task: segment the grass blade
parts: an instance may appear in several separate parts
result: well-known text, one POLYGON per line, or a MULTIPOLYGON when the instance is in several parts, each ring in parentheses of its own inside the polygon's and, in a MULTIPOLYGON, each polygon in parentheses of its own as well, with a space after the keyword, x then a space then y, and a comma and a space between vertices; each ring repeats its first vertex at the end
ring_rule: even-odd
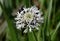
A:
POLYGON ((30 0, 23 0, 24 6, 28 8, 30 5, 30 0))
MULTIPOLYGON (((47 35, 50 37, 49 33, 50 35, 49 27, 50 29, 50 18, 52 6, 52 0, 50 0, 50 2, 46 13, 45 14, 45 21, 43 31, 43 41, 47 41, 47 35)), ((49 39, 48 39, 49 41, 51 40, 49 39)))
POLYGON ((1 4, 1 8, 2 8, 4 13, 3 14, 7 22, 10 33, 11 37, 11 41, 18 41, 18 38, 15 30, 16 30, 14 26, 13 27, 13 23, 7 14, 7 13, 4 6, 0 3, 1 4))
POLYGON ((19 0, 16 0, 16 7, 20 6, 19 5, 19 0))
POLYGON ((38 0, 41 4, 41 10, 42 10, 44 6, 44 1, 46 0, 38 0))
POLYGON ((11 20, 10 20, 6 14, 5 12, 4 15, 4 16, 7 21, 7 22, 9 29, 11 37, 11 41, 18 41, 16 33, 13 25, 11 20))
POLYGON ((60 21, 57 25, 55 30, 51 37, 51 40, 54 41, 54 40, 56 37, 58 30, 60 26, 60 21))
POLYGON ((34 36, 33 32, 28 32, 28 37, 29 41, 36 41, 34 36))

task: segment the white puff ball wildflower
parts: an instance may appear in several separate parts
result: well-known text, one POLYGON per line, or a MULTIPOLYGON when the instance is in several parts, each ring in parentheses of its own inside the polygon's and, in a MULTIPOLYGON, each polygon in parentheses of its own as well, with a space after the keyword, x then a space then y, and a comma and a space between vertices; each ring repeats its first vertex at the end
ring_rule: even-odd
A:
POLYGON ((42 12, 39 10, 38 9, 36 6, 32 6, 31 8, 23 8, 23 9, 21 12, 17 12, 17 17, 15 18, 16 22, 16 25, 17 29, 21 29, 19 30, 26 29, 22 32, 27 33, 28 31, 28 29, 31 33, 33 29, 39 30, 39 27, 37 27, 41 24, 39 23, 44 23, 44 18, 40 15, 42 15, 42 12))

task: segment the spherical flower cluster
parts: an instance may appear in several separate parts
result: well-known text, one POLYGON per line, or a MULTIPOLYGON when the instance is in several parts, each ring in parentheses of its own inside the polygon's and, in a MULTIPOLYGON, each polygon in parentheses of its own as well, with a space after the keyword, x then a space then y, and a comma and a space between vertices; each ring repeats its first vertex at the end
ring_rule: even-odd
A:
POLYGON ((38 26, 42 23, 44 23, 44 18, 41 16, 42 14, 41 10, 37 10, 39 9, 35 6, 33 6, 29 8, 22 8, 24 9, 19 12, 17 12, 17 17, 15 18, 16 22, 16 25, 17 29, 21 30, 24 29, 26 29, 22 32, 27 33, 28 31, 29 29, 29 32, 33 32, 31 31, 35 29, 38 30, 39 30, 39 27, 38 26))

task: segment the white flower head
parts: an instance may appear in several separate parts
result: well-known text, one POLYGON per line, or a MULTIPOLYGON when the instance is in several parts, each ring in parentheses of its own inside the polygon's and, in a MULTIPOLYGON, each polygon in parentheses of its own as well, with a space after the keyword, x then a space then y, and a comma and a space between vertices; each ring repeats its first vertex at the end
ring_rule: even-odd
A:
POLYGON ((15 18, 16 22, 16 25, 17 29, 21 29, 19 30, 26 29, 22 32, 27 33, 28 31, 28 29, 31 33, 33 29, 39 30, 39 27, 38 26, 42 23, 44 23, 44 18, 40 15, 42 15, 42 12, 39 10, 38 9, 36 6, 33 6, 29 8, 22 8, 24 9, 20 12, 17 12, 17 17, 15 18))

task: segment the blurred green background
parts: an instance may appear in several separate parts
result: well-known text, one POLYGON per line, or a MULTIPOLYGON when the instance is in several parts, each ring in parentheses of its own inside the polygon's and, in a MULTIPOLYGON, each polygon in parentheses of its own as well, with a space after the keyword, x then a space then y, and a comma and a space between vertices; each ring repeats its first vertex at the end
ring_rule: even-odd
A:
POLYGON ((60 41, 60 27, 59 29, 60 25, 60 0, 0 0, 0 41, 60 41), (27 34, 23 34, 22 31, 16 29, 16 27, 14 23, 14 20, 15 14, 19 9, 19 7, 20 9, 22 5, 23 6, 27 8, 33 6, 34 6, 34 5, 41 9, 43 12, 44 19, 44 23, 40 26, 39 25, 40 28, 38 32, 32 31, 34 32, 28 32, 27 34))

